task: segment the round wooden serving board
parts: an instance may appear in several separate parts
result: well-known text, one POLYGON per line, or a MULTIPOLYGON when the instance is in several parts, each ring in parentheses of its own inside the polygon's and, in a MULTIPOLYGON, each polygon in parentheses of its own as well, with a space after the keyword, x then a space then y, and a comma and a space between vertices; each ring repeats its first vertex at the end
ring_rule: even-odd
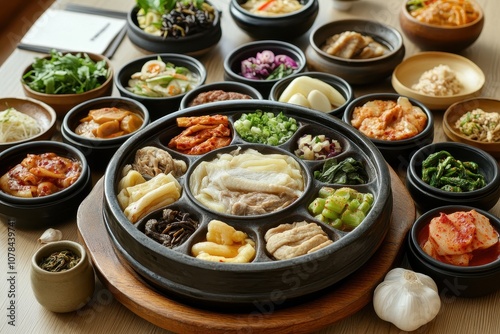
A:
POLYGON ((273 305, 259 305, 255 310, 244 313, 219 312, 196 308, 169 298, 153 289, 116 253, 109 237, 102 217, 103 189, 103 179, 99 180, 90 194, 80 205, 77 216, 78 231, 90 254, 96 272, 103 284, 107 287, 117 300, 137 315, 162 328, 176 332, 198 332, 225 333, 232 331, 267 333, 305 333, 320 329, 357 312, 371 301, 374 288, 382 281, 386 273, 401 260, 402 250, 407 232, 415 220, 416 214, 414 202, 395 172, 390 168, 393 198, 393 210, 390 228, 383 243, 372 258, 361 268, 345 279, 303 303, 278 309, 273 305))

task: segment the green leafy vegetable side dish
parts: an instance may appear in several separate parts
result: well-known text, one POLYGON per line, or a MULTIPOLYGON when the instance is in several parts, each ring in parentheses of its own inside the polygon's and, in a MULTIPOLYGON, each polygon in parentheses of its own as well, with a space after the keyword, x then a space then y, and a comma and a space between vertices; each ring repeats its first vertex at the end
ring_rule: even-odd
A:
POLYGON ((422 180, 426 183, 434 187, 451 192, 466 192, 480 189, 486 185, 486 181, 484 177, 479 171, 479 165, 474 162, 463 162, 454 158, 449 152, 443 150, 429 155, 422 163, 422 180))
POLYGON ((52 94, 80 94, 92 90, 101 86, 107 79, 110 73, 105 60, 95 62, 85 53, 79 53, 73 54, 69 53, 63 54, 53 49, 50 53, 50 58, 36 58, 32 65, 32 69, 23 76, 23 82, 33 90, 41 93, 52 94))
POLYGON ((360 184, 365 184, 368 180, 368 176, 362 163, 351 157, 349 157, 339 162, 338 162, 336 158, 331 158, 326 160, 321 171, 318 170, 314 172, 314 177, 320 181, 328 183, 343 184, 351 185, 360 184))

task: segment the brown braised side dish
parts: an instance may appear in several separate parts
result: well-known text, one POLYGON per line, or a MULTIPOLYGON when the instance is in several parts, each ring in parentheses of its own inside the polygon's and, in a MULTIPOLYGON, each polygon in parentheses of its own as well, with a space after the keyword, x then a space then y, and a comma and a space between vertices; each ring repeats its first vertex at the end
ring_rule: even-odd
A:
POLYGON ((167 247, 172 248, 183 244, 195 231, 199 227, 199 222, 191 218, 189 213, 168 209, 162 211, 162 217, 159 219, 149 219, 145 225, 145 234, 159 243, 167 247))
POLYGON ((88 115, 80 120, 80 124, 75 128, 75 133, 79 135, 91 138, 109 139, 125 135, 133 132, 139 129, 143 123, 143 119, 133 112, 124 109, 113 107, 104 107, 106 108, 94 109, 89 111, 88 115))
POLYGON ((221 90, 210 90, 212 91, 203 92, 196 96, 193 100, 188 106, 194 106, 212 102, 232 100, 253 99, 249 95, 241 93, 235 92, 228 92, 221 90))
POLYGON ((371 36, 366 36, 354 31, 347 31, 342 33, 333 35, 327 39, 321 49, 331 55, 347 59, 368 59, 382 56, 390 50, 387 47, 376 41, 371 36))

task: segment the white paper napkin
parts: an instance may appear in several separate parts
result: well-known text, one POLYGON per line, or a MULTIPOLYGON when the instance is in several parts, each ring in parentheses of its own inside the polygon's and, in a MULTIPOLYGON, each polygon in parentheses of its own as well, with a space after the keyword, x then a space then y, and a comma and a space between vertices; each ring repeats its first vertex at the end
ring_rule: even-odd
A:
POLYGON ((21 40, 21 44, 44 48, 68 51, 79 51, 92 53, 103 54, 110 44, 116 37, 119 32, 124 28, 126 21, 121 19, 91 14, 54 9, 48 9, 35 23, 21 40))

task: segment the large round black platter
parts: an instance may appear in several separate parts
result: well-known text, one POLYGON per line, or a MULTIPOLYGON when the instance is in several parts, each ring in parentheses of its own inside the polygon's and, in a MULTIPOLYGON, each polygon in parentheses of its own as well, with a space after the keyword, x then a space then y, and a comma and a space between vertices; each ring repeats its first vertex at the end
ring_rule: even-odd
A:
MULTIPOLYGON (((375 252, 383 240, 388 230, 392 211, 392 199, 389 170, 384 159, 372 142, 348 125, 335 118, 319 112, 293 105, 270 101, 249 100, 220 102, 188 108, 166 116, 152 123, 145 129, 128 140, 112 157, 105 174, 103 215, 106 226, 116 251, 150 284, 161 292, 199 306, 243 307, 260 303, 283 305, 319 291, 345 278, 362 266, 375 252), (338 156, 339 161, 350 156, 363 162, 370 181, 363 185, 349 186, 361 192, 371 192, 375 198, 372 208, 361 224, 350 232, 340 231, 314 220, 307 210, 307 206, 317 195, 320 188, 327 185, 314 179, 311 172, 322 167, 323 161, 300 161, 305 176, 306 192, 297 202, 281 211, 261 216, 240 217, 217 214, 207 209, 188 195, 188 182, 191 171, 200 160, 213 159, 216 153, 212 152, 202 156, 187 156, 167 148, 168 141, 180 132, 175 119, 180 116, 196 116, 218 114, 227 115, 231 125, 243 114, 260 110, 268 112, 283 113, 296 119, 301 125, 295 135, 287 142, 273 148, 261 145, 245 143, 232 128, 233 137, 230 147, 219 149, 224 152, 240 147, 244 148, 251 147, 263 153, 275 150, 289 153, 292 157, 298 138, 304 134, 324 134, 341 142, 344 151, 338 156), (188 172, 178 179, 183 188, 181 198, 169 207, 190 213, 200 220, 200 228, 182 245, 171 250, 143 234, 143 222, 131 223, 122 212, 117 199, 117 190, 123 167, 132 162, 136 151, 143 147, 152 145, 166 149, 175 159, 183 159, 188 165, 188 172), (244 264, 222 263, 199 260, 191 255, 190 250, 193 244, 205 238, 208 222, 213 219, 222 220, 237 229, 245 232, 256 242, 256 258, 250 263, 244 264), (290 223, 301 220, 318 223, 334 242, 330 245, 313 253, 287 260, 276 261, 266 252, 264 235, 267 230, 282 223, 290 223)), ((160 210, 149 214, 146 218, 160 215, 160 210)), ((334 189, 343 186, 330 184, 334 189)))

